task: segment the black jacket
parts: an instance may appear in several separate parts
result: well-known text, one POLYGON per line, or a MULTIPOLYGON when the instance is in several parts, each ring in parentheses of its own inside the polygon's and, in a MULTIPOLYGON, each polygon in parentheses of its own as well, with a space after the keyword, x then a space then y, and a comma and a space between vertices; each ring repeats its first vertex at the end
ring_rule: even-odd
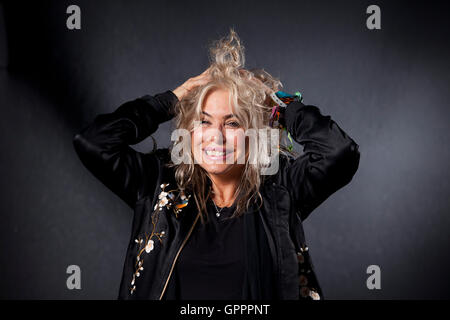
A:
MULTIPOLYGON (((137 152, 129 146, 138 143, 156 131, 158 125, 173 118, 173 106, 179 100, 171 90, 153 96, 147 95, 124 104, 111 113, 98 115, 92 123, 75 135, 73 141, 76 151, 82 162, 99 180, 128 204, 134 211, 132 231, 126 255, 118 299, 165 299, 164 294, 178 256, 199 218, 194 201, 190 201, 187 194, 188 203, 184 208, 176 186, 173 169, 164 165, 171 160, 167 149, 160 149, 146 154, 137 152), (175 188, 169 196, 163 192, 175 188)), ((304 153, 295 160, 280 156, 280 167, 277 173, 265 179, 260 190, 263 197, 263 203, 260 214, 269 242, 275 271, 277 296, 281 299, 322 298, 322 292, 315 275, 303 232, 302 221, 330 195, 350 182, 359 165, 360 154, 356 143, 328 116, 322 115, 317 107, 293 101, 285 109, 285 124, 293 139, 304 146, 304 153)))

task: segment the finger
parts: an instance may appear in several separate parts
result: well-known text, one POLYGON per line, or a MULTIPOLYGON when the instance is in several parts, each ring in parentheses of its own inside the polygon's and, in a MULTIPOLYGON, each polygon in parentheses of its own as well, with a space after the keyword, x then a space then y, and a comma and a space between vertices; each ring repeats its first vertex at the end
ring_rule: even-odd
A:
POLYGON ((192 88, 198 86, 205 84, 211 79, 207 78, 202 78, 196 79, 192 78, 188 83, 188 86, 192 88))
POLYGON ((205 72, 207 71, 204 72, 201 74, 197 76, 192 78, 193 79, 197 80, 198 79, 202 78, 209 75, 210 74, 205 72))
POLYGON ((197 86, 200 85, 207 83, 210 79, 206 78, 201 78, 203 79, 198 79, 193 81, 193 85, 197 86))
POLYGON ((206 82, 211 80, 211 76, 212 75, 206 74, 204 75, 203 75, 200 77, 196 79, 195 80, 195 81, 199 81, 206 82))
POLYGON ((202 72, 199 76, 205 75, 209 73, 210 69, 210 67, 208 68, 202 72))
POLYGON ((211 78, 212 77, 208 74, 202 74, 198 76, 191 79, 193 81, 198 81, 207 80, 211 78))

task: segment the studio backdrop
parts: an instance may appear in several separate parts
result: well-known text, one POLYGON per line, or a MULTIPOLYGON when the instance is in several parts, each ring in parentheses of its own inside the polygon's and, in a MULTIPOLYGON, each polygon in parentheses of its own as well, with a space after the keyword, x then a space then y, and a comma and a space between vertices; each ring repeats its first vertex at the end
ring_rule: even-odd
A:
MULTIPOLYGON (((361 156, 359 168, 351 183, 335 193, 312 213, 303 224, 318 278, 327 299, 387 299, 450 298, 450 237, 449 162, 450 68, 448 2, 444 1, 206 1, 121 1, 117 0, 35 1, 17 1, 0 2, 0 173, 1 177, 0 268, 0 299, 113 299, 117 297, 132 221, 132 210, 88 172, 76 155, 72 143, 73 134, 92 121, 97 114, 111 112, 124 102, 148 94, 152 95, 174 89, 189 78, 202 72, 208 65, 207 46, 234 28, 245 46, 246 68, 263 68, 280 79, 286 92, 302 91, 305 103, 318 106, 323 113, 331 116, 359 144, 361 156), (68 281, 76 265, 81 273, 80 288, 69 288, 68 281), (370 278, 376 271, 380 287, 370 287, 370 278)), ((159 147, 168 147, 174 124, 168 121, 154 135, 159 147)), ((153 148, 152 140, 148 139, 132 148, 146 153, 153 148)))

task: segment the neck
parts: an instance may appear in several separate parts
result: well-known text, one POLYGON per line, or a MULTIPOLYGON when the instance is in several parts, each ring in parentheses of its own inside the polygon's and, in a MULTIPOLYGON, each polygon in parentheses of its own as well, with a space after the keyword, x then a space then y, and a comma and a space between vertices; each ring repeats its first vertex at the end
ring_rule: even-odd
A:
POLYGON ((242 171, 242 168, 237 168, 229 173, 220 175, 210 174, 210 176, 212 183, 213 194, 212 197, 217 206, 223 207, 226 206, 228 207, 232 205, 236 197, 236 191, 240 183, 242 171))

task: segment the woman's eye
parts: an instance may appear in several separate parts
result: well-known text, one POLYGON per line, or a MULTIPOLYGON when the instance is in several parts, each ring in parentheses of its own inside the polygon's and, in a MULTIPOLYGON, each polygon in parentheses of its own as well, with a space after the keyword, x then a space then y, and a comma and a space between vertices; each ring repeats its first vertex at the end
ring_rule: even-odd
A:
POLYGON ((227 123, 227 125, 234 127, 238 127, 241 125, 237 122, 234 121, 232 122, 227 123))
POLYGON ((204 124, 209 124, 210 122, 206 120, 202 120, 201 122, 202 126, 204 124))

